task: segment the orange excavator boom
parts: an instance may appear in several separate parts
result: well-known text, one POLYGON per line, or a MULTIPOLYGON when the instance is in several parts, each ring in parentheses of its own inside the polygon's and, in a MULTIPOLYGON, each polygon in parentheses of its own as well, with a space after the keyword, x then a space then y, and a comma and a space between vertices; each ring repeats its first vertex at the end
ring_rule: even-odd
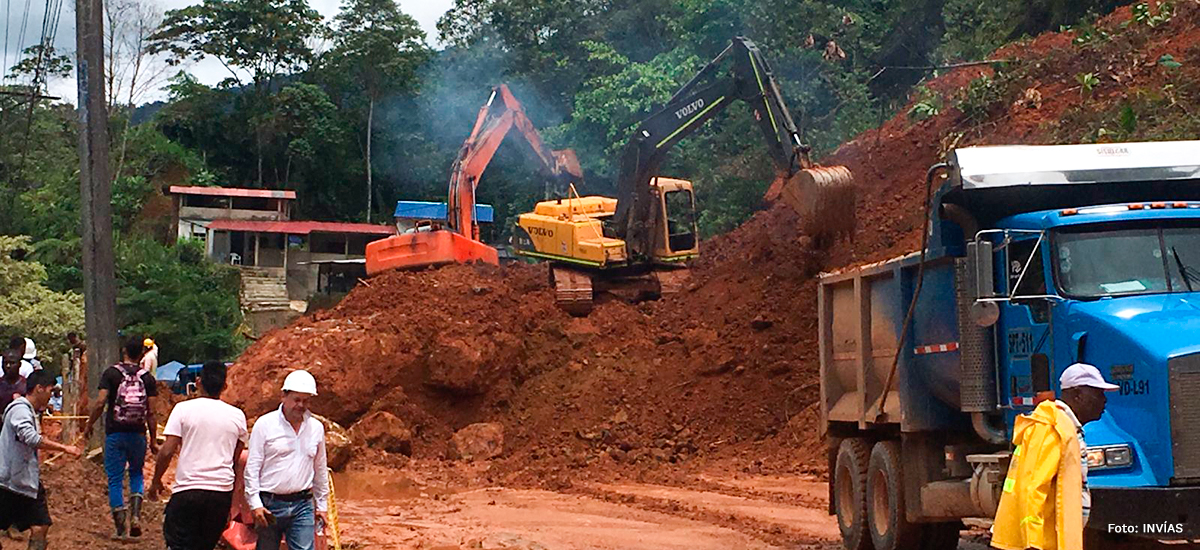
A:
POLYGON ((570 150, 552 151, 546 146, 521 106, 505 84, 493 88, 488 101, 480 109, 471 133, 461 146, 453 166, 449 184, 446 222, 449 229, 401 234, 368 244, 366 252, 367 272, 369 276, 393 269, 410 269, 457 262, 481 261, 498 264, 498 254, 495 249, 481 242, 478 223, 475 218, 476 192, 480 178, 506 136, 515 128, 524 139, 547 181, 546 194, 555 189, 561 193, 569 183, 582 181, 582 173, 574 152, 570 150))

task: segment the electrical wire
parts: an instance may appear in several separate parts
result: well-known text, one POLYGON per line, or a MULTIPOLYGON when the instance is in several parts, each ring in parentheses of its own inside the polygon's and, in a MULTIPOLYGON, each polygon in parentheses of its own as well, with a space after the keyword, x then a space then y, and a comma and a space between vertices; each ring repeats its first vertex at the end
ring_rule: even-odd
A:
POLYGON ((20 62, 20 57, 25 39, 25 35, 28 21, 29 11, 31 0, 25 0, 25 6, 23 14, 21 26, 16 45, 18 51, 16 55, 16 62, 20 62))
POLYGON ((9 23, 11 7, 11 0, 5 0, 5 21, 3 66, 0 66, 0 75, 4 75, 0 79, 1 80, 8 78, 8 56, 9 34, 9 23))

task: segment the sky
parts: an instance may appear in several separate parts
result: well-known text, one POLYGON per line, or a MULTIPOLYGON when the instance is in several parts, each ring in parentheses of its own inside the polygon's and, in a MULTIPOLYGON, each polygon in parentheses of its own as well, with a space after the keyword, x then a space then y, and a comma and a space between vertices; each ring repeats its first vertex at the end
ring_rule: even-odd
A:
MULTIPOLYGON (((6 72, 18 60, 21 50, 39 41, 46 6, 52 0, 3 0, 0 4, 0 9, 4 9, 5 33, 3 67, 6 72)), ((430 46, 438 48, 436 22, 453 4, 453 0, 398 0, 401 10, 415 18, 425 32, 430 46)), ((55 46, 58 51, 75 59, 75 25, 74 0, 57 0, 62 6, 55 46)), ((231 75, 218 61, 209 59, 183 68, 207 84, 215 84, 231 75)), ((76 98, 76 85, 73 78, 50 81, 49 94, 74 103, 76 98)), ((333 19, 337 12, 342 0, 308 0, 309 4, 323 15, 327 21, 333 19)), ((156 4, 165 11, 199 3, 199 0, 143 0, 156 4)), ((146 95, 143 101, 151 101, 164 98, 164 93, 146 95)))

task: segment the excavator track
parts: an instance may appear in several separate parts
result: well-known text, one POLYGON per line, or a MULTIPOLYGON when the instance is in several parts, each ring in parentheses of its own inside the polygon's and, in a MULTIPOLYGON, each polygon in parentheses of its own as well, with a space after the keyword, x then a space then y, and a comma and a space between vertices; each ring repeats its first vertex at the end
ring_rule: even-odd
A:
POLYGON ((661 298, 683 291, 690 279, 690 270, 685 268, 662 270, 655 272, 658 283, 658 292, 661 298))
POLYGON ((603 275, 595 276, 589 272, 562 265, 553 265, 550 270, 551 282, 555 289, 557 306, 573 316, 587 316, 593 310, 597 295, 602 293, 616 299, 632 303, 656 299, 678 293, 684 290, 690 278, 690 271, 685 268, 661 269, 635 275, 603 275))
POLYGON ((594 304, 594 293, 592 277, 589 273, 564 266, 551 266, 551 277, 556 293, 556 302, 558 306, 572 316, 586 316, 592 311, 594 304))

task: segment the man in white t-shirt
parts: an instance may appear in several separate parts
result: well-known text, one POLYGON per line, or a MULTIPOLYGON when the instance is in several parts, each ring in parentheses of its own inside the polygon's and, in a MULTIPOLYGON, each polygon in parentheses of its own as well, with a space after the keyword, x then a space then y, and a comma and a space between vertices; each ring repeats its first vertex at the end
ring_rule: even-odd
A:
POLYGON ((228 522, 236 477, 241 472, 235 472, 236 459, 245 447, 248 434, 245 415, 240 409, 218 400, 225 386, 226 368, 222 362, 210 361, 203 366, 200 376, 201 397, 177 404, 171 412, 163 433, 166 439, 158 452, 154 475, 147 497, 154 500, 162 489, 162 477, 174 453, 180 451, 171 498, 166 508, 163 531, 166 544, 169 550, 210 550, 215 547, 228 522))

